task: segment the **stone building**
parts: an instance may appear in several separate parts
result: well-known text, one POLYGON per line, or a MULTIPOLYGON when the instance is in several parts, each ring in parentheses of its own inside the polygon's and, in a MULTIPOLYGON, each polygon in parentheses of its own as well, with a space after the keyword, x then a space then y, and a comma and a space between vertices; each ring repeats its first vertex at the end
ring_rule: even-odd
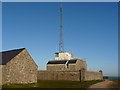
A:
POLYGON ((103 75, 102 72, 96 71, 98 72, 94 71, 89 71, 87 70, 87 66, 86 61, 85 61, 82 59, 74 58, 72 53, 68 52, 59 52, 55 53, 55 58, 54 60, 50 60, 48 61, 46 66, 47 70, 39 70, 38 73, 38 80, 66 80, 79 81, 94 80, 101 80, 103 79, 103 75))
POLYGON ((37 81, 37 70, 38 66, 37 65, 32 58, 25 48, 20 48, 22 49, 18 49, 6 51, 0 53, 1 55, 2 53, 2 62, 0 63, 0 67, 2 70, 2 74, 1 73, 0 75, 2 75, 2 80, 2 84, 15 83, 36 83, 37 81))
POLYGON ((70 71, 80 71, 78 70, 83 69, 87 70, 87 65, 85 61, 81 59, 73 59, 69 60, 56 60, 48 61, 47 66, 47 70, 56 71, 63 71, 65 70, 70 71))
POLYGON ((56 53, 55 54, 55 60, 52 60, 48 61, 47 66, 47 70, 58 71, 67 71, 65 70, 70 71, 78 71, 82 69, 87 70, 87 66, 86 62, 82 59, 76 59, 74 58, 72 53, 70 52, 58 52, 56 53))

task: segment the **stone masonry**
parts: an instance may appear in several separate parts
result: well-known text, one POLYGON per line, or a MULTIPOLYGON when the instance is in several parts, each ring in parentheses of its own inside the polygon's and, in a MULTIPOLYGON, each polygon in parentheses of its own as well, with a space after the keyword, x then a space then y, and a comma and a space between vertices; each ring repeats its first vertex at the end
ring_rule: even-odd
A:
POLYGON ((45 70, 42 70, 38 71, 38 80, 65 80, 76 81, 80 81, 80 75, 78 71, 49 71, 45 70))
POLYGON ((80 73, 80 71, 53 71, 43 70, 39 70, 38 73, 38 78, 37 76, 38 80, 64 80, 77 81, 81 81, 96 80, 102 80, 103 79, 102 76, 101 72, 93 72, 87 71, 80 73))
POLYGON ((87 70, 87 65, 85 61, 83 61, 82 59, 73 59, 73 60, 70 60, 67 62, 67 60, 53 60, 53 61, 50 61, 47 63, 46 68, 47 68, 47 70, 50 70, 50 71, 66 71, 67 70, 67 71, 79 71, 80 69, 84 68, 85 70, 87 70), (67 63, 67 64, 66 64, 67 63))
POLYGON ((13 83, 36 83, 37 81, 37 69, 38 67, 30 55, 27 51, 26 49, 22 49, 24 50, 20 50, 22 51, 18 54, 8 62, 6 64, 2 65, 1 64, 2 70, 2 84, 13 83))
POLYGON ((68 52, 59 52, 54 54, 57 54, 55 58, 55 60, 49 60, 46 66, 47 70, 39 70, 38 73, 38 80, 64 80, 79 81, 97 80, 102 80, 103 78, 102 72, 97 72, 93 71, 95 72, 91 71, 93 72, 87 70, 87 66, 86 61, 85 61, 82 59, 78 59, 73 57, 73 54, 72 54, 68 52))

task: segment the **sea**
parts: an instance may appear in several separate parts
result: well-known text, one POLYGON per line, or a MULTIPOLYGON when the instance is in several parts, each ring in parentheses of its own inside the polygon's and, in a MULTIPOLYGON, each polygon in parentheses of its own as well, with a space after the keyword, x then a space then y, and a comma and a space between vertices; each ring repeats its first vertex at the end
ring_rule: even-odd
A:
POLYGON ((120 76, 103 76, 106 77, 109 79, 119 79, 120 81, 120 76))

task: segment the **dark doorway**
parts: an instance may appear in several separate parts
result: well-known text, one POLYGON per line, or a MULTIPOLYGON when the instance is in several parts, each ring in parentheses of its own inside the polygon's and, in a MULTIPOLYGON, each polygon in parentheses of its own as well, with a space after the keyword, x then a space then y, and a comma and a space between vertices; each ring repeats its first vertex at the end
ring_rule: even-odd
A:
POLYGON ((81 82, 85 80, 85 69, 83 68, 79 70, 79 76, 80 82, 81 82))

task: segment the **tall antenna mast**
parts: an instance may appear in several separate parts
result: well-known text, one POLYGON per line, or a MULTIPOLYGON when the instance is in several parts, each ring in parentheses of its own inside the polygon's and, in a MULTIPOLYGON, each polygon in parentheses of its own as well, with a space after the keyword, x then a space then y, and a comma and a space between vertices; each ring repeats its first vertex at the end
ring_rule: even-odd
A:
POLYGON ((62 19, 62 1, 60 4, 60 35, 59 48, 59 52, 64 52, 64 45, 63 36, 63 32, 62 19))

